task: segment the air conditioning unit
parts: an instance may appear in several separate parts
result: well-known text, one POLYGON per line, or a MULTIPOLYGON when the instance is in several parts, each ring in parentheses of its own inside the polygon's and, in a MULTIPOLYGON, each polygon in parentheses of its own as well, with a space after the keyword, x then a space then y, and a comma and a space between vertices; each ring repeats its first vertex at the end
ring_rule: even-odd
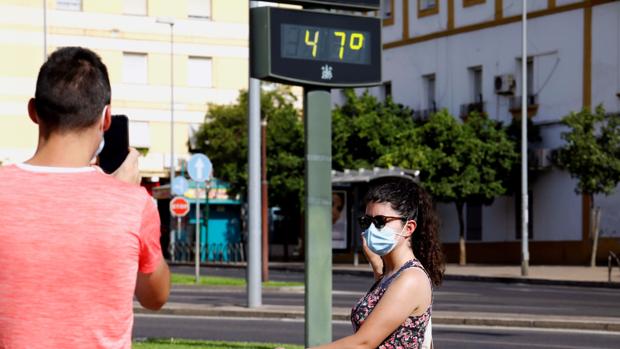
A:
POLYGON ((542 149, 535 149, 534 152, 535 155, 534 158, 536 168, 540 169, 544 169, 550 167, 552 164, 552 149, 544 148, 540 148, 542 149))
POLYGON ((502 75, 499 75, 495 77, 494 85, 495 89, 495 93, 501 95, 513 95, 515 91, 516 86, 516 82, 512 74, 506 74, 502 75))

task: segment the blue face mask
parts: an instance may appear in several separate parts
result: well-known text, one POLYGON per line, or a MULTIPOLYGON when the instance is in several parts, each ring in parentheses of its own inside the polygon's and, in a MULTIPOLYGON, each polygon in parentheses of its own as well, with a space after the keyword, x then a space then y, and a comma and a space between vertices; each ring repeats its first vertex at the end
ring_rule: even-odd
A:
MULTIPOLYGON (((396 246, 398 242, 396 240, 396 235, 402 236, 402 229, 400 233, 395 233, 390 227, 386 226, 380 230, 375 227, 374 223, 369 226, 369 227, 364 233, 364 237, 366 241, 368 248, 374 253, 380 256, 384 256, 393 250, 396 246)), ((406 229, 404 225, 403 230, 406 229)))

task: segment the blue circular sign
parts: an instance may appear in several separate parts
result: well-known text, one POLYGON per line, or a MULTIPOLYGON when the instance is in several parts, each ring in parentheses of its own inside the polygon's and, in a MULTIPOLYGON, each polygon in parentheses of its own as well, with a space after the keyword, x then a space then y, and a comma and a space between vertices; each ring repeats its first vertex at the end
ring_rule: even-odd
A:
POLYGON ((177 195, 181 196, 185 194, 189 187, 189 182, 183 177, 178 176, 173 179, 171 189, 172 195, 177 195))
POLYGON ((207 180, 211 177, 212 169, 212 163, 206 155, 202 154, 193 154, 190 158, 188 165, 188 171, 191 179, 197 182, 203 182, 207 180))

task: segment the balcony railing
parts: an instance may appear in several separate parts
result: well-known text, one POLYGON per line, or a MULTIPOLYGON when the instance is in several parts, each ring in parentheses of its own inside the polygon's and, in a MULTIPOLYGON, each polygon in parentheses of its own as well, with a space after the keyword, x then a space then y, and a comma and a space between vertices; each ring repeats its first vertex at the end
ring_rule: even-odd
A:
POLYGON ((476 112, 482 114, 485 112, 485 103, 484 101, 480 101, 478 102, 463 104, 462 103, 461 108, 460 112, 461 118, 465 118, 471 114, 472 112, 476 112))
MULTIPOLYGON (((515 96, 510 98, 510 109, 513 110, 521 110, 522 101, 521 100, 521 96, 515 96)), ((535 94, 531 95, 528 95, 526 101, 528 109, 529 108, 533 107, 538 105, 538 96, 535 94)))
POLYGON ((437 108, 436 103, 437 102, 433 101, 429 109, 418 110, 414 111, 413 116, 414 121, 427 121, 430 117, 432 115, 436 113, 437 113, 437 108))

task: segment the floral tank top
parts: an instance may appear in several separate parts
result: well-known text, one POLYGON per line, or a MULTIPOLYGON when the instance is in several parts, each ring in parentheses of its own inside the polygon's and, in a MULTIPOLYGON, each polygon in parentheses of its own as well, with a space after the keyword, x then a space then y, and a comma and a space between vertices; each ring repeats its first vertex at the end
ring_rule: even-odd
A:
MULTIPOLYGON (((421 348, 424 338, 425 331, 431 317, 432 309, 432 301, 429 307, 421 316, 410 316, 389 336, 379 345, 378 349, 416 349, 421 348)), ((359 329, 378 303, 393 280, 397 278, 403 270, 413 267, 416 267, 426 271, 418 260, 414 259, 407 262, 395 273, 389 277, 380 279, 372 286, 370 290, 365 296, 361 298, 353 308, 351 314, 351 320, 355 333, 359 329)))

